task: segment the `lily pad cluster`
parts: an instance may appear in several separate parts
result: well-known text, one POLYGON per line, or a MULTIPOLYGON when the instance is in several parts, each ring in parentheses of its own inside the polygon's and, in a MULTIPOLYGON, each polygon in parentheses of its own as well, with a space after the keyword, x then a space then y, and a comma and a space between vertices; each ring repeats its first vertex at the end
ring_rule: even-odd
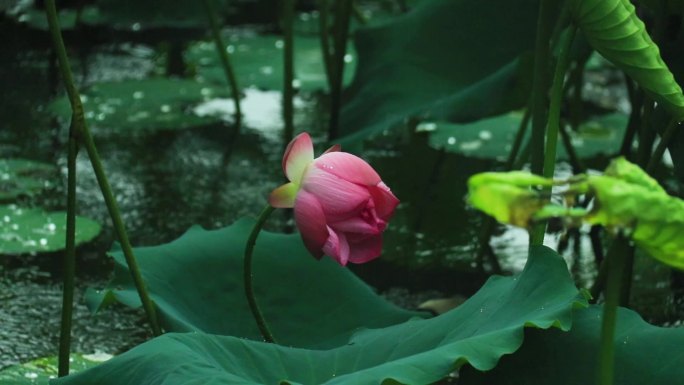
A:
MULTIPOLYGON (((197 115, 192 110, 205 100, 230 96, 226 87, 214 87, 191 80, 160 78, 149 78, 151 79, 116 82, 98 83, 83 92, 82 99, 86 113, 86 117, 92 126, 100 132, 113 133, 124 133, 147 132, 159 130, 178 130, 205 125, 214 124, 221 120, 215 117, 197 115)), ((69 119, 71 112, 68 99, 64 97, 55 101, 52 106, 53 111, 64 119, 69 119)))

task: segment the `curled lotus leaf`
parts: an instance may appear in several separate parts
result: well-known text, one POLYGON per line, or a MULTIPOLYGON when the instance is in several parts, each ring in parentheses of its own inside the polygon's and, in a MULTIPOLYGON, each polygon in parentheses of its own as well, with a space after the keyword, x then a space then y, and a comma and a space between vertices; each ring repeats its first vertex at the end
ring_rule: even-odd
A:
POLYGON ((605 175, 621 179, 628 183, 641 186, 655 192, 665 193, 665 191, 659 183, 636 164, 630 162, 623 157, 618 157, 613 160, 605 170, 605 175))
POLYGON ((501 222, 527 228, 531 222, 555 217, 567 219, 569 224, 600 224, 613 233, 624 232, 640 247, 656 259, 675 268, 684 269, 684 237, 679 236, 684 230, 684 201, 666 193, 664 189, 640 167, 622 158, 616 158, 606 169, 604 175, 580 175, 564 181, 554 181, 521 171, 502 173, 492 172, 476 174, 469 179, 469 198, 472 205, 501 222), (549 197, 532 187, 548 187, 555 184, 569 185, 565 196, 590 193, 594 198, 592 209, 575 208, 549 203, 549 197))
POLYGON ((517 171, 505 173, 493 172, 480 173, 473 176, 468 181, 469 196, 470 204, 501 222, 527 228, 534 214, 548 203, 548 199, 543 198, 538 192, 531 189, 532 186, 547 187, 553 185, 551 180, 526 172, 517 171))
POLYGON ((676 117, 681 119, 684 115, 684 94, 667 65, 662 58, 658 47, 649 36, 644 24, 637 15, 634 6, 627 0, 572 0, 568 3, 574 21, 582 31, 590 44, 607 59, 626 73, 633 79, 658 102, 662 104, 676 117))
POLYGON ((642 185, 630 183, 610 176, 596 176, 589 178, 588 183, 591 190, 596 196, 595 207, 584 220, 588 223, 603 225, 612 230, 626 230, 635 243, 654 258, 670 266, 680 269, 684 269, 684 237, 680 237, 684 229, 684 201, 669 195, 663 191, 654 191, 642 185))

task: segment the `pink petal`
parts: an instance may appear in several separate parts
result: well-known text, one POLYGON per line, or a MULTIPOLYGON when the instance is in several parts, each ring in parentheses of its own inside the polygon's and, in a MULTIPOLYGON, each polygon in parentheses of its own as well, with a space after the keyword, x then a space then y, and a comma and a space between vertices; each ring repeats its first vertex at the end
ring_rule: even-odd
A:
POLYGON ((351 154, 343 152, 328 152, 315 159, 314 163, 317 167, 337 176, 349 182, 366 186, 374 186, 381 182, 381 178, 370 165, 360 158, 351 154))
POLYGON ((295 200, 294 211, 295 221, 305 245, 314 257, 319 258, 323 255, 322 249, 329 236, 324 213, 322 208, 319 202, 315 196, 305 191, 300 190, 295 200))
POLYGON ((359 212, 370 198, 367 188, 346 181, 336 176, 321 169, 313 168, 309 168, 302 182, 302 189, 316 196, 322 207, 329 221, 336 221, 351 217, 359 212))
POLYGON ((349 244, 344 233, 335 231, 329 227, 328 228, 329 236, 324 245, 323 250, 324 254, 329 256, 336 260, 340 265, 345 266, 349 259, 350 253, 350 249, 349 244))
POLYGON ((285 151, 282 163, 283 170, 288 179, 295 184, 299 184, 308 165, 314 160, 313 145, 310 137, 308 133, 304 132, 295 137, 288 145, 285 151))
POLYGON ((341 145, 339 144, 335 144, 332 146, 323 153, 324 154, 326 154, 332 152, 337 152, 341 151, 341 145))
POLYGON ((358 216, 357 216, 340 221, 331 223, 329 224, 335 231, 349 233, 354 233, 374 235, 381 233, 386 225, 384 221, 380 222, 374 221, 368 221, 358 216))
POLYGON ((268 199, 269 203, 272 207, 279 208, 290 208, 294 207, 296 195, 297 195, 298 187, 295 183, 286 183, 273 190, 270 194, 268 199))
POLYGON ((374 202, 377 215, 385 221, 389 220, 393 214, 396 207, 399 203, 399 201, 382 181, 376 186, 372 186, 368 188, 368 190, 374 202))
POLYGON ((370 237, 354 242, 350 240, 349 244, 350 248, 349 261, 356 264, 368 262, 380 256, 382 249, 382 236, 380 235, 370 237))

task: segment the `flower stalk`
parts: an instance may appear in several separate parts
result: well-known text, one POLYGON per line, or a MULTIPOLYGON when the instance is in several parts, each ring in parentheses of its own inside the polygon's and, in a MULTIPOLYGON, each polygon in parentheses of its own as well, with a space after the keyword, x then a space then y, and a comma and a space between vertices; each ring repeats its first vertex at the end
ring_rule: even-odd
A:
POLYGON ((265 342, 272 343, 276 343, 259 307, 254 294, 253 283, 253 276, 252 267, 253 253, 257 238, 262 229, 264 224, 275 208, 269 205, 266 205, 259 216, 247 240, 244 257, 243 272, 244 287, 249 306, 258 328, 265 342))

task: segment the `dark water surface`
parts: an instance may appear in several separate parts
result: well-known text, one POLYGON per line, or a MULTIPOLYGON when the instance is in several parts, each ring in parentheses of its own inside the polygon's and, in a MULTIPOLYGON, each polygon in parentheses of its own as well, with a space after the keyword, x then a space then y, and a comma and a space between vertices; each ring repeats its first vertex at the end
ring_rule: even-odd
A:
MULTIPOLYGON (((133 245, 157 245, 173 240, 195 223, 209 229, 225 226, 244 216, 257 216, 269 192, 283 181, 280 161, 283 145, 279 132, 280 122, 279 92, 251 89, 245 91, 245 132, 236 140, 230 123, 212 124, 192 129, 136 132, 99 128, 96 119, 92 124, 96 142, 133 245)), ((392 299, 410 307, 426 298, 440 293, 470 295, 487 279, 474 260, 482 217, 465 203, 465 182, 471 174, 502 166, 498 163, 455 155, 428 147, 427 140, 417 135, 409 142, 406 135, 383 135, 369 143, 363 156, 375 167, 402 202, 386 234, 383 258, 353 270, 392 299)), ((0 96, 0 156, 41 160, 58 165, 57 187, 27 203, 53 210, 64 209, 66 172, 66 123, 52 118, 46 109, 50 96, 49 51, 24 49, 30 42, 15 41, 10 49, 2 50, 0 77, 7 86, 0 96)), ((61 301, 60 253, 31 256, 0 256, 0 367, 56 353, 61 301)), ((85 150, 78 157, 78 214, 103 223, 103 233, 93 242, 79 248, 77 303, 74 334, 74 351, 118 353, 148 338, 140 311, 115 306, 94 317, 86 310, 81 297, 86 287, 104 286, 113 266, 105 254, 115 237, 85 150)), ((154 46, 129 43, 115 46, 99 46, 89 51, 84 61, 76 61, 76 74, 83 88, 100 81, 144 79, 161 66, 154 46)), ((683 318, 684 306, 676 301, 678 291, 671 291, 669 269, 644 257, 638 257, 633 306, 653 322, 672 324, 683 318)), ((523 230, 500 227, 491 243, 506 274, 520 271, 525 262, 527 235, 523 230)), ((325 99, 318 93, 301 93, 296 102, 296 130, 312 132, 320 152, 324 149, 325 99)), ((578 283, 589 287, 597 274, 585 229, 582 238, 564 254, 578 283)), ((281 231, 293 227, 290 218, 283 213, 275 214, 267 227, 281 231)), ((549 244, 556 245, 561 234, 548 235, 549 244)), ((227 101, 216 100, 214 108, 226 108, 227 101)), ((568 172, 569 166, 559 166, 559 173, 568 172)))

